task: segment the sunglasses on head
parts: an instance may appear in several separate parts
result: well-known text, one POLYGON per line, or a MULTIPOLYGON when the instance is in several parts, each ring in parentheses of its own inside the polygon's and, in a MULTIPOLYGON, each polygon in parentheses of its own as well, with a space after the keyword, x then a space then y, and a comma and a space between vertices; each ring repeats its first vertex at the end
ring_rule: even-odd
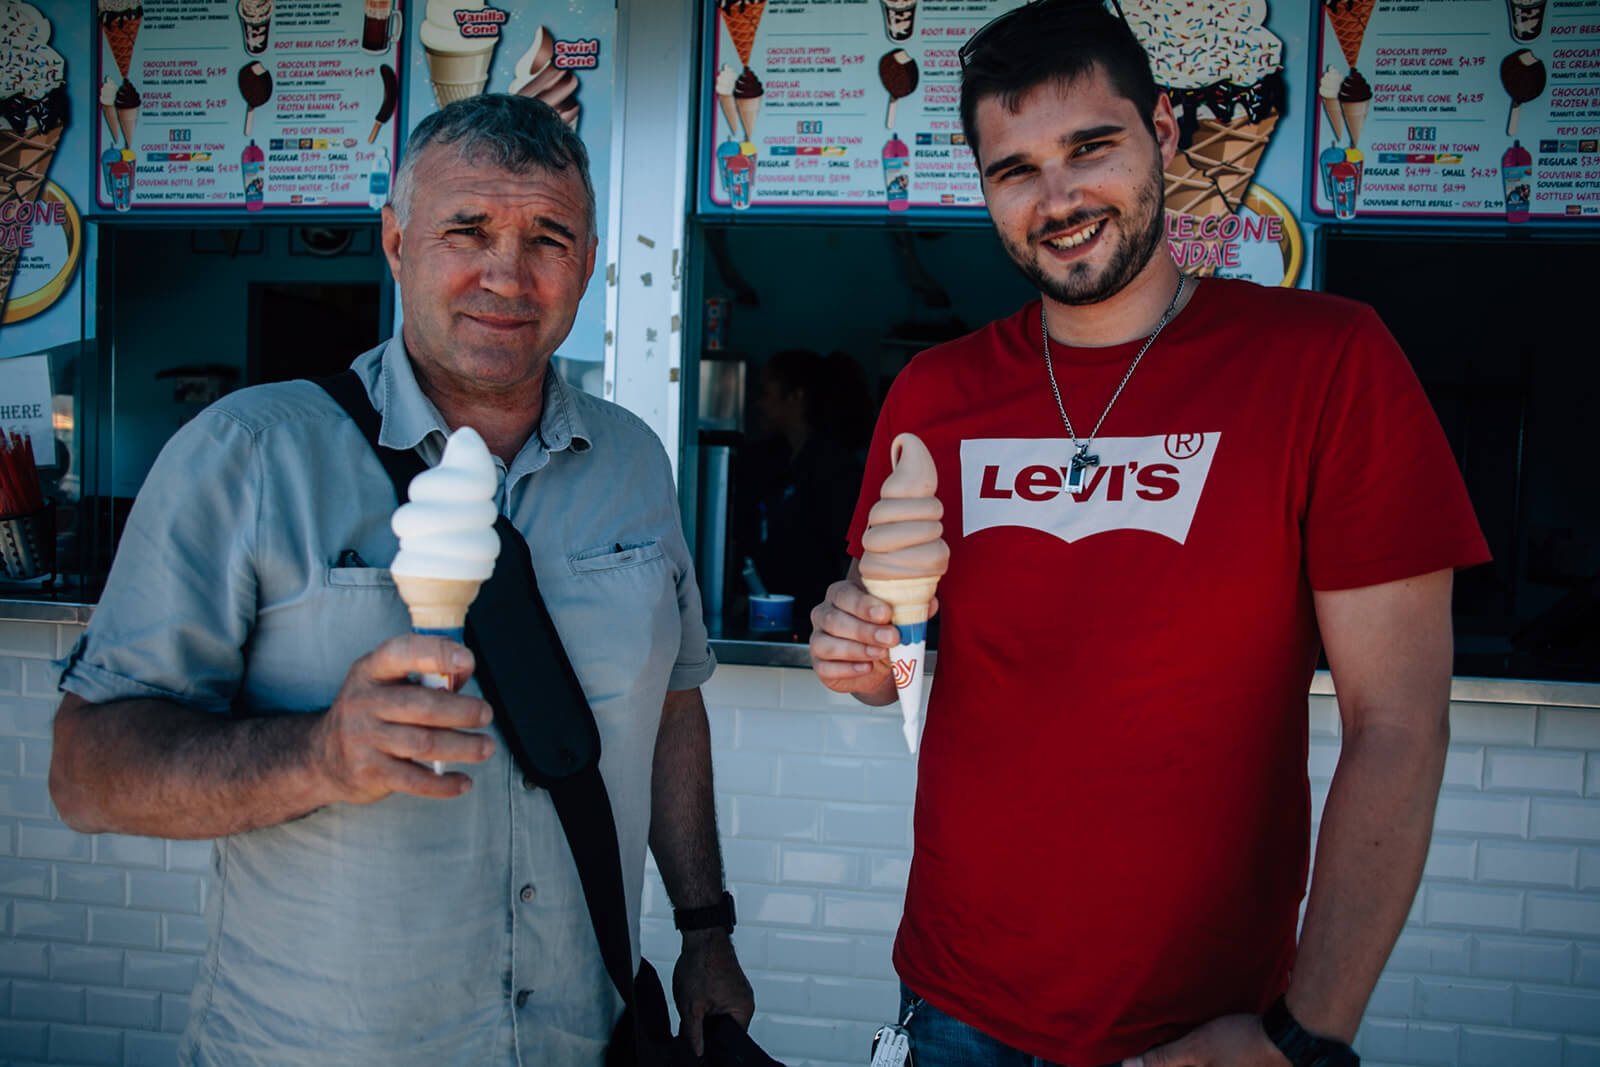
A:
MULTIPOLYGON (((1023 13, 1045 8, 1074 9, 1104 8, 1104 0, 1026 0, 1028 1, 998 16, 975 31, 959 49, 958 56, 961 68, 965 70, 972 56, 981 45, 986 36, 1010 22, 1023 13)), ((1126 19, 1119 0, 1109 0, 1118 19, 1126 25, 1126 19)))

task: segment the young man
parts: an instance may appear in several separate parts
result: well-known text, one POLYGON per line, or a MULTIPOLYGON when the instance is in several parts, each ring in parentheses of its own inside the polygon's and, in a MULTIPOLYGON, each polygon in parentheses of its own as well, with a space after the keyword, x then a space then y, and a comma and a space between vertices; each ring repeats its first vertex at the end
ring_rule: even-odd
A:
MULTIPOLYGON (((599 1064, 622 1006, 600 958, 577 871, 548 794, 520 776, 504 745, 479 732, 492 718, 474 683, 462 694, 410 685, 408 675, 438 671, 466 684, 475 665, 468 649, 439 637, 414 636, 385 564, 395 556, 393 487, 359 429, 317 385, 297 382, 243 390, 206 410, 170 441, 139 496, 96 615, 64 673, 51 772, 51 792, 64 819, 76 829, 216 840, 207 950, 180 1055, 184 1063, 599 1064), (435 759, 459 768, 438 777, 420 763, 435 759)), ((527 540, 544 597, 598 721, 635 946, 647 839, 675 904, 710 913, 723 898, 706 718, 698 687, 714 669, 665 453, 645 425, 622 409, 567 388, 549 361, 567 335, 595 262, 594 199, 585 147, 548 106, 521 96, 484 95, 454 104, 423 120, 411 135, 383 221, 383 245, 406 310, 402 333, 353 365, 382 418, 381 441, 437 462, 447 431, 470 423, 489 445, 502 479, 496 502, 527 540)), ((747 1023, 754 1004, 723 925, 689 930, 673 984, 686 1032, 698 1047, 703 1016, 724 1011, 747 1023)))
MULTIPOLYGON (((1347 1044, 1406 915, 1424 862, 1448 735, 1451 570, 1488 558, 1445 440, 1408 364, 1371 309, 1330 296, 1179 276, 1164 244, 1163 167, 1177 149, 1178 127, 1131 32, 1096 4, 1042 0, 994 20, 963 48, 962 114, 998 237, 1042 299, 969 336, 923 353, 899 376, 882 411, 850 540, 855 556, 897 432, 919 433, 935 458, 951 564, 940 586, 942 639, 920 762, 913 861, 895 954, 918 1067, 1015 1063, 1310 1066, 1356 1062, 1347 1044), (1308 869, 1307 691, 1322 648, 1339 694, 1344 747, 1328 799, 1303 931, 1295 930, 1308 869)), ((826 685, 875 705, 893 702, 888 606, 863 591, 855 564, 814 611, 814 668, 826 685)))

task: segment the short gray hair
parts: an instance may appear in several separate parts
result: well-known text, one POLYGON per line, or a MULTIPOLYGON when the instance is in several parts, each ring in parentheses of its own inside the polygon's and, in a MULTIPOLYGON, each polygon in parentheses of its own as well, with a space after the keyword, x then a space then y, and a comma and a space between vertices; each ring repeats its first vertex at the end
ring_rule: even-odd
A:
POLYGON ((583 184, 590 236, 596 236, 596 198, 589 171, 589 155, 583 142, 550 105, 533 98, 512 94, 481 94, 457 101, 425 117, 410 133, 396 172, 390 203, 402 227, 407 222, 414 193, 416 166, 427 148, 454 146, 460 158, 517 173, 538 169, 553 173, 576 170, 583 184))

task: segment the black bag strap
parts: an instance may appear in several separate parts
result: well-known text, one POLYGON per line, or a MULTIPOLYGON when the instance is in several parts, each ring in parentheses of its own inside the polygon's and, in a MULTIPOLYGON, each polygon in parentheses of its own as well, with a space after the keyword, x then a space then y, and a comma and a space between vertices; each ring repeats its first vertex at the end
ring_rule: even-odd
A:
MULTIPOLYGON (((631 947, 615 820, 599 767, 600 740, 594 717, 541 594, 525 537, 502 514, 494 524, 502 546, 493 572, 469 610, 464 640, 477 659, 475 674, 526 785, 547 788, 570 846, 606 970, 629 1009, 636 1006, 631 947)), ((348 370, 316 382, 347 412, 369 442, 393 484, 398 502, 403 502, 411 479, 427 467, 415 451, 390 449, 379 444, 381 420, 356 372, 348 370)))

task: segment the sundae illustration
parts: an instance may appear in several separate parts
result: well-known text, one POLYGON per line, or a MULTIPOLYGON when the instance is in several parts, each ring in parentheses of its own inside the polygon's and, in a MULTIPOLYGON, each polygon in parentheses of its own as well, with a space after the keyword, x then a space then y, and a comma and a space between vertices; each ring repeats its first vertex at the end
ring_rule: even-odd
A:
MULTIPOLYGON (((50 166, 69 118, 64 59, 50 44, 51 23, 32 4, 11 0, 0 7, 0 218, 22 218, 22 209, 34 204, 42 193, 50 166)), ((22 250, 15 241, 0 249, 0 312, 3 312, 22 250)))
POLYGON ((130 78, 132 52, 142 25, 143 13, 142 0, 97 0, 98 21, 99 27, 112 53, 114 62, 123 80, 130 78))
POLYGON ((1262 157, 1287 103, 1282 41, 1265 27, 1267 7, 1261 0, 1128 0, 1123 4, 1129 26, 1149 54, 1156 82, 1169 94, 1179 126, 1179 151, 1165 171, 1165 205, 1168 213, 1202 218, 1237 213, 1243 204, 1262 157))
POLYGON ((891 663, 902 715, 902 729, 910 751, 915 752, 922 718, 927 623, 938 582, 949 567, 949 548, 942 538, 943 506, 937 496, 937 472, 927 447, 915 434, 903 433, 895 437, 890 448, 892 471, 883 484, 879 499, 869 512, 868 526, 862 537, 861 577, 868 592, 890 604, 899 639, 891 651, 891 663))
POLYGON ((723 99, 725 89, 732 102, 741 127, 743 142, 754 143, 756 122, 764 96, 764 88, 759 78, 750 67, 756 34, 768 0, 716 0, 721 19, 733 43, 741 68, 730 84, 720 71, 714 88, 731 127, 733 120, 723 99))
MULTIPOLYGON (((438 465, 415 476, 408 489, 408 502, 396 509, 390 524, 399 541, 399 549, 389 570, 409 612, 414 632, 462 640, 467 613, 483 582, 491 576, 501 545, 494 527, 498 514, 495 499, 499 481, 494 462, 479 433, 465 425, 450 434, 438 465)), ((419 680, 428 688, 449 689, 450 675, 425 674, 419 680)), ((443 763, 433 762, 435 773, 443 773, 443 763)))

